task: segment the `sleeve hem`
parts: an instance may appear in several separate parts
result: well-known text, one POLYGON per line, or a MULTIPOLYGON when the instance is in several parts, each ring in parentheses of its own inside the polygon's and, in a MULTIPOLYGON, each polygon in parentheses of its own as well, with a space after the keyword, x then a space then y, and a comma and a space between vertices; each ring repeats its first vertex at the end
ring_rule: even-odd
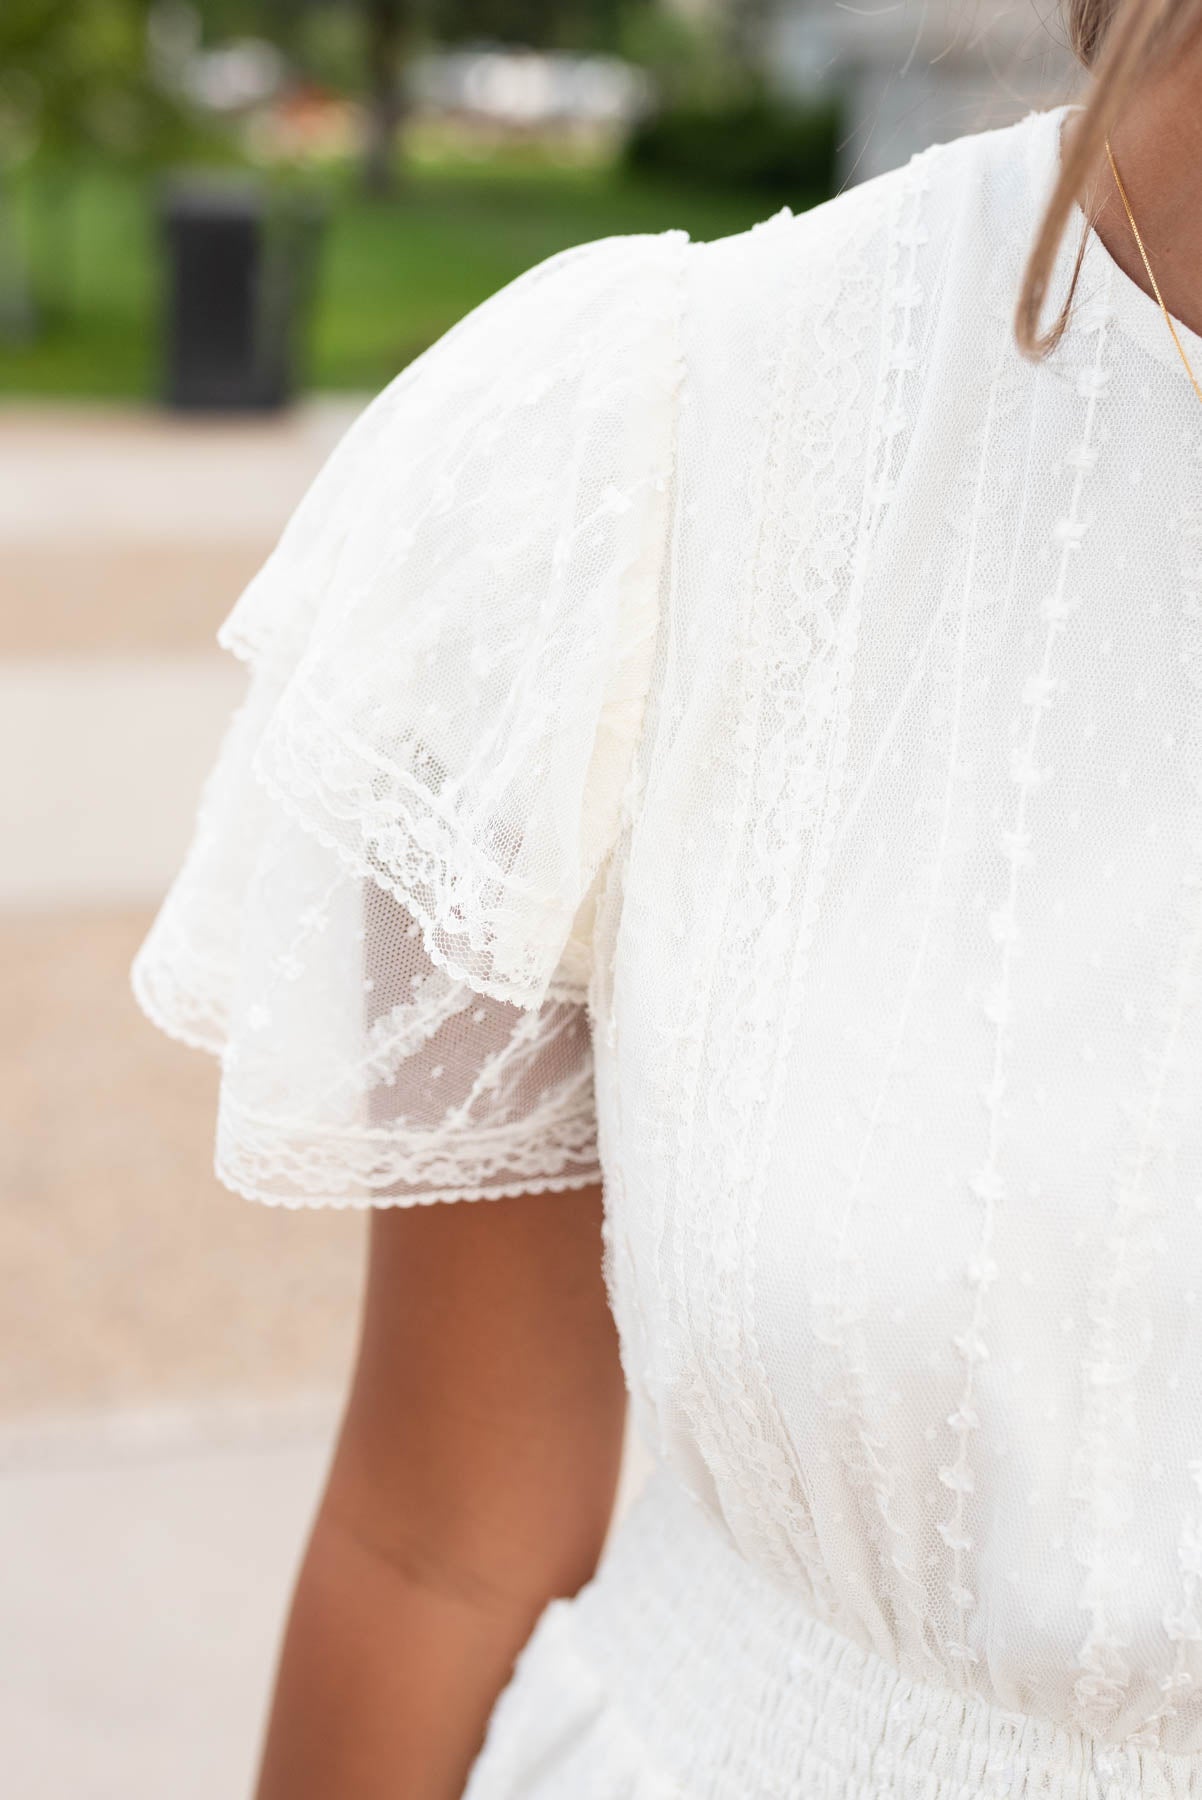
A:
POLYGON ((224 1027, 210 1015, 203 1027, 200 1022, 201 1008, 198 1003, 190 1003, 187 986, 179 980, 170 959, 152 955, 153 941, 148 939, 133 962, 130 973, 130 986, 135 1001, 147 1021, 173 1041, 220 1059, 223 1054, 226 1040, 224 1027), (169 1003, 165 992, 169 988, 174 1004, 169 1003))
POLYGON ((600 1164, 591 1076, 584 1070, 520 1120, 496 1120, 467 1126, 375 1124, 350 1119, 320 1126, 309 1119, 250 1107, 224 1084, 220 1095, 214 1165, 221 1183, 246 1197, 284 1206, 419 1204, 438 1199, 484 1198, 507 1193, 582 1186, 599 1179, 600 1164))
POLYGON ((524 1178, 520 1180, 489 1185, 467 1185, 396 1194, 323 1194, 283 1196, 240 1180, 215 1161, 214 1172, 223 1186, 243 1198, 274 1209, 290 1211, 326 1210, 363 1211, 454 1203, 460 1201, 484 1201, 520 1195, 560 1190, 578 1190, 603 1183, 601 1168, 564 1175, 524 1178))

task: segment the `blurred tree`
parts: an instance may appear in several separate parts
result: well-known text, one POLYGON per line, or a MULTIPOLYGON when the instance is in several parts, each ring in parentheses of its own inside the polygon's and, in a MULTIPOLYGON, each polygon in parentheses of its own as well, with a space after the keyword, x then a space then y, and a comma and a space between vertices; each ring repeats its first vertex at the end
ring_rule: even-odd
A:
POLYGON ((432 33, 442 43, 484 40, 543 49, 617 50, 620 34, 620 0, 429 0, 429 16, 432 33))
POLYGON ((618 52, 651 74, 660 107, 721 105, 735 97, 745 97, 755 86, 740 62, 732 60, 726 26, 718 17, 708 14, 689 14, 656 0, 623 0, 618 15, 618 52))
POLYGON ((396 185, 399 129, 403 113, 402 58, 406 29, 410 22, 408 0, 362 0, 366 24, 366 72, 367 76, 364 178, 368 191, 378 195, 390 193, 396 185))
POLYGON ((802 208, 827 198, 834 192, 843 113, 837 98, 802 105, 753 94, 724 100, 721 104, 672 104, 639 123, 626 144, 626 167, 704 186, 707 191, 740 190, 776 194, 802 208))
POLYGON ((747 71, 762 71, 767 30, 776 10, 775 0, 727 0, 720 15, 724 32, 731 57, 747 71))
POLYGON ((153 0, 46 0, 5 0, 0 10, 0 157, 31 156, 66 159, 90 153, 124 161, 152 158, 180 127, 179 105, 152 81, 148 67, 147 28, 153 0))
POLYGON ((71 199, 76 171, 86 158, 141 165, 161 156, 182 129, 179 103, 155 85, 148 68, 147 26, 152 0, 3 0, 0 10, 0 241, 6 247, 0 292, 8 296, 0 311, 16 329, 30 330, 40 314, 71 303, 74 266, 71 199), (27 171, 29 190, 36 195, 34 240, 17 229, 14 183, 18 169, 27 171))
POLYGON ((358 7, 343 0, 334 3, 314 4, 304 8, 290 47, 300 72, 320 85, 348 95, 357 94, 363 86, 365 28, 362 15, 358 7))
POLYGON ((208 42, 239 36, 263 36, 286 51, 295 69, 362 95, 365 119, 363 176, 368 192, 383 195, 396 189, 399 171, 399 138, 404 108, 403 63, 410 41, 418 29, 420 0, 271 0, 203 0, 200 10, 208 42))

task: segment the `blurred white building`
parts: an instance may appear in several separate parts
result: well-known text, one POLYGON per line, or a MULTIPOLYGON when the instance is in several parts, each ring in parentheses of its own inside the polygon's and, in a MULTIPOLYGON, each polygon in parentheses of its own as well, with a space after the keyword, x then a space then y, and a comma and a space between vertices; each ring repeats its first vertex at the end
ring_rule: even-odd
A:
POLYGON ((459 48, 426 51, 414 57, 407 70, 407 89, 414 104, 443 113, 459 113, 527 129, 574 125, 621 129, 653 102, 652 86, 643 72, 616 57, 524 49, 498 44, 478 44, 459 48))
MULTIPOLYGON (((1033 107, 1054 104, 1073 95, 1076 73, 1054 0, 750 0, 758 21, 766 69, 781 93, 806 97, 836 89, 845 96, 849 117, 841 172, 844 183, 864 179, 905 161, 913 151, 970 131, 1011 122, 1033 107)), ((691 11, 706 7, 707 0, 676 0, 691 11)))

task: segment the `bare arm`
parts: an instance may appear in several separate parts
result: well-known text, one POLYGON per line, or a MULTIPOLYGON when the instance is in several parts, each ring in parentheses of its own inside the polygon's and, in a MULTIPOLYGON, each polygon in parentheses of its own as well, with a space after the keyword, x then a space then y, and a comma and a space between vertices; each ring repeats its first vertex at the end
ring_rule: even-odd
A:
POLYGON ((367 1287, 357 1367, 333 1464, 298 1580, 283 1647, 257 1794, 263 1800, 450 1800, 460 1795, 494 1701, 546 1600, 575 1592, 594 1569, 613 1506, 626 1399, 601 1270, 601 1189, 382 1210, 372 1215, 367 1287))

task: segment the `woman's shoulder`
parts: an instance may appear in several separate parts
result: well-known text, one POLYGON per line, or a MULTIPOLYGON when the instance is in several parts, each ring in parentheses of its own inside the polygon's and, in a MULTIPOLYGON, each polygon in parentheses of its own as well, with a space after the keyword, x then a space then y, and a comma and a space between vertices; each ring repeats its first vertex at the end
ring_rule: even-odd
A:
POLYGON ((850 186, 818 205, 796 212, 788 203, 742 230, 711 239, 694 239, 683 226, 617 233, 585 240, 547 255, 484 300, 398 378, 402 386, 435 362, 489 337, 489 353, 510 334, 538 353, 561 341, 579 347, 582 327, 598 323, 603 336, 621 339, 620 321, 674 313, 683 286, 690 305, 755 307, 756 300, 770 304, 780 278, 801 267, 816 294, 844 278, 863 284, 888 273, 890 261, 918 235, 925 242, 971 221, 987 240, 1003 215, 1027 214, 1033 181, 1046 166, 1053 128, 1066 108, 1034 113, 1009 126, 970 132, 922 150, 897 167, 850 186))
POLYGON ((1013 124, 975 131, 927 147, 894 168, 849 187, 814 207, 796 213, 787 205, 743 231, 688 246, 694 304, 719 308, 736 307, 740 317, 770 314, 783 292, 789 295, 790 317, 797 322, 799 308, 826 308, 840 299, 877 301, 896 286, 905 268, 937 263, 941 248, 975 249, 985 278, 994 263, 1009 281, 1015 249, 1026 241, 1054 165, 1059 125, 1067 107, 1031 112, 1013 124))

